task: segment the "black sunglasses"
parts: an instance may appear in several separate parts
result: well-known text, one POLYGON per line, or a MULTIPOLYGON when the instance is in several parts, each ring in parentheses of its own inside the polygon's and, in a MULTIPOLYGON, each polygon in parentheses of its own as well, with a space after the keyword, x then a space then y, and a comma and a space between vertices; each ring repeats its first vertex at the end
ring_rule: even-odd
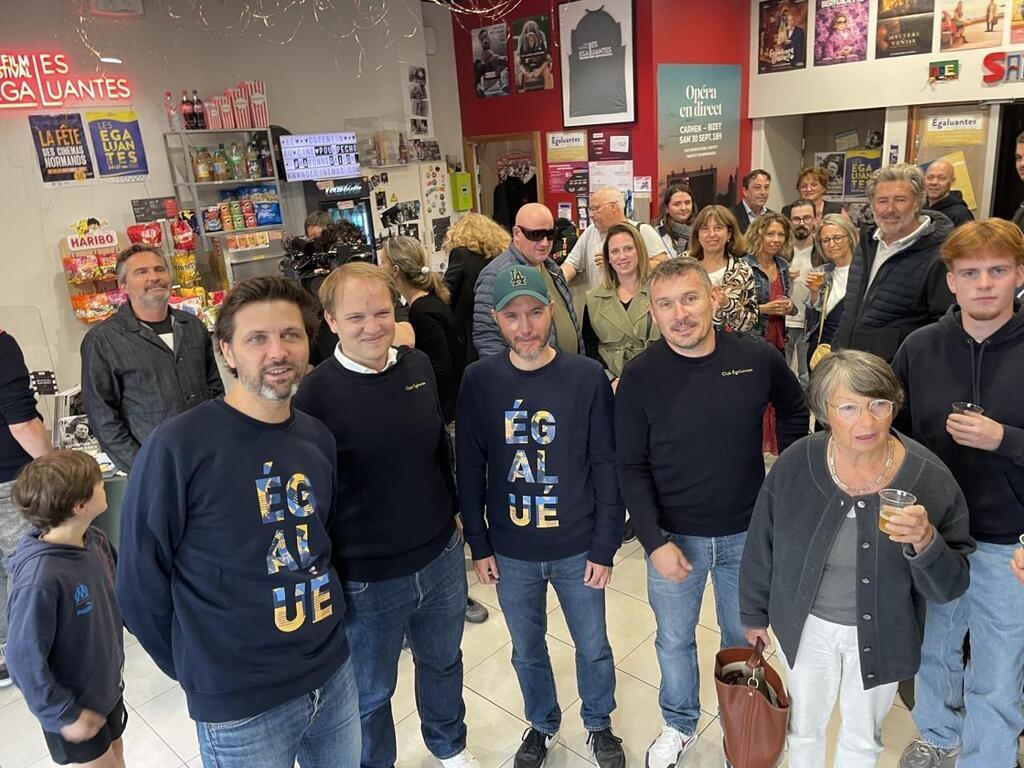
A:
POLYGON ((525 238, 533 242, 539 242, 546 239, 553 241, 558 231, 554 228, 531 229, 516 225, 525 238))

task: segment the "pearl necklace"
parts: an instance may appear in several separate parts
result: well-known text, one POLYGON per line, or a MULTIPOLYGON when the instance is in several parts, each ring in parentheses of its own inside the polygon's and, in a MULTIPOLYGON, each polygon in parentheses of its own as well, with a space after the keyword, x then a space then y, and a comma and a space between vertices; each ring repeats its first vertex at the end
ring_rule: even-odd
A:
POLYGON ((890 435, 887 439, 888 452, 883 470, 871 483, 859 488, 851 488, 839 479, 835 466, 835 453, 834 440, 830 436, 827 448, 827 462, 830 475, 834 482, 843 490, 851 496, 862 495, 879 485, 891 468, 894 460, 894 442, 890 435))

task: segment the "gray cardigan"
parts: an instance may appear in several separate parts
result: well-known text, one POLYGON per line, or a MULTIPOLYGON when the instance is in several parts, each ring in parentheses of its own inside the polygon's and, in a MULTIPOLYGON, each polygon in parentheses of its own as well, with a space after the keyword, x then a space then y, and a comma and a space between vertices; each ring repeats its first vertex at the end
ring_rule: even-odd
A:
POLYGON ((856 504, 859 548, 857 554, 857 626, 864 689, 913 677, 919 667, 926 601, 945 603, 965 593, 969 582, 968 555, 976 548, 968 530, 968 510, 962 493, 946 466, 921 444, 899 434, 907 454, 890 486, 912 492, 925 507, 936 533, 931 544, 915 557, 910 547, 897 545, 878 529, 878 494, 852 498, 837 487, 829 475, 826 460, 827 431, 803 438, 784 451, 767 477, 756 502, 741 563, 739 594, 741 621, 745 628, 772 628, 785 655, 795 660, 802 632, 819 587, 827 555, 851 504, 856 504))

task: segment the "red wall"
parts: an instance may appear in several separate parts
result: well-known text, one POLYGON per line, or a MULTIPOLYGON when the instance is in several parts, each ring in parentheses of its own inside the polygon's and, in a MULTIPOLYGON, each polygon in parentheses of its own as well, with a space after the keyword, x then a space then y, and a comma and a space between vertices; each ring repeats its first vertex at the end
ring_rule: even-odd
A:
MULTIPOLYGON (((751 125, 747 115, 750 3, 746 0, 634 0, 634 28, 637 121, 631 125, 635 175, 657 177, 657 97, 656 64, 663 63, 732 64, 742 66, 740 153, 741 175, 749 168, 751 149, 751 125)), ((453 18, 456 64, 463 136, 539 131, 544 142, 544 132, 562 130, 560 58, 555 54, 555 86, 553 90, 520 94, 514 89, 508 97, 478 99, 475 93, 472 68, 472 46, 469 28, 494 22, 453 18)), ((497 20, 510 23, 512 18, 548 13, 552 20, 552 38, 558 40, 557 3, 553 0, 524 0, 509 18, 497 20)), ((553 195, 545 193, 545 201, 554 212, 558 203, 574 200, 569 194, 553 195)))

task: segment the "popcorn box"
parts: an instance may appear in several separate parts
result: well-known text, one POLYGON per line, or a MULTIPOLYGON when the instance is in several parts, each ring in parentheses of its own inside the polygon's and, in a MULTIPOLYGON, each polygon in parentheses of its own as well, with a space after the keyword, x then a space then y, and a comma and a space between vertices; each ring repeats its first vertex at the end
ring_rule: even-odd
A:
POLYGON ((236 128, 246 128, 250 127, 249 101, 241 88, 235 88, 224 91, 230 97, 233 109, 236 128))
POLYGON ((234 111, 231 105, 230 95, 230 90, 227 90, 224 96, 218 96, 214 98, 218 105, 222 124, 222 129, 231 130, 237 128, 234 111))
POLYGON ((249 101, 250 126, 256 128, 268 128, 270 124, 265 81, 259 80, 242 81, 238 86, 249 101))
POLYGON ((206 120, 208 129, 218 130, 223 128, 220 112, 220 108, 215 97, 211 97, 206 100, 205 107, 206 120))

